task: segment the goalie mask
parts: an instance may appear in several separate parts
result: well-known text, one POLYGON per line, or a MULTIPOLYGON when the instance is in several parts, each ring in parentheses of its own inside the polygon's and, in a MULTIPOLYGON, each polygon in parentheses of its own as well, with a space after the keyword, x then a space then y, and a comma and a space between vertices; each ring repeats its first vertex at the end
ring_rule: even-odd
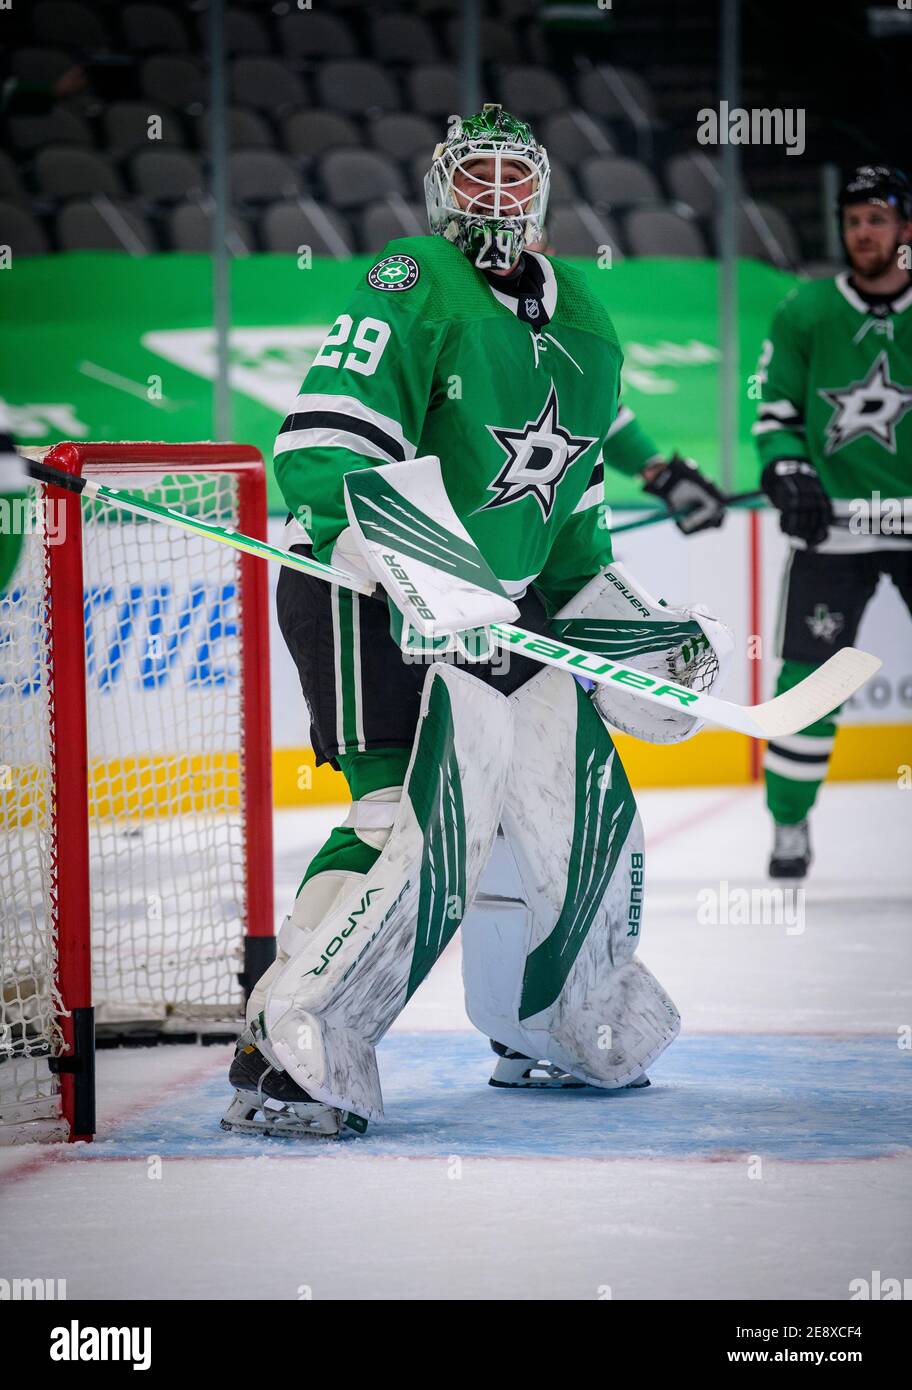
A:
POLYGON ((480 113, 465 118, 451 117, 447 139, 435 149, 432 165, 424 180, 430 231, 454 243, 480 269, 508 270, 514 265, 526 245, 542 238, 551 175, 546 150, 536 142, 529 126, 503 110, 499 104, 486 104, 480 113))

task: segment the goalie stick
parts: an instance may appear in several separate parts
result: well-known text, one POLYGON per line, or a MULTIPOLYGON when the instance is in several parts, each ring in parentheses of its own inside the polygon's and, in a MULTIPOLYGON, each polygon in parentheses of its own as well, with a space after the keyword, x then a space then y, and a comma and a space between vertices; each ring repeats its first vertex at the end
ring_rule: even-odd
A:
MULTIPOLYGON (((496 645, 600 684, 615 684, 647 701, 688 714, 759 740, 790 735, 825 717, 857 691, 883 664, 875 656, 850 646, 840 650, 796 686, 769 701, 751 706, 744 706, 667 681, 627 665, 503 622, 490 626, 496 645)), ((26 460, 27 471, 33 479, 179 528, 365 595, 375 588, 335 567, 282 549, 227 528, 193 518, 170 507, 154 503, 128 491, 64 472, 41 462, 26 460)))

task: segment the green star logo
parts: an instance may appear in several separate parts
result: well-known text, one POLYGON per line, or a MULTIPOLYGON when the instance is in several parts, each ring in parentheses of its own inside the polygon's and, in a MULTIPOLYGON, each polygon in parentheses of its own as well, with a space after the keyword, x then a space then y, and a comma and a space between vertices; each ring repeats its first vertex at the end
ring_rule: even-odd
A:
POLYGON ((418 264, 410 255, 394 255, 378 261, 369 271, 367 279, 372 288, 388 291, 400 291, 410 289, 418 280, 420 272, 418 264))
POLYGON ((403 263, 398 261, 389 263, 378 270, 378 278, 388 285, 394 285, 399 283, 408 276, 409 272, 408 267, 403 263))

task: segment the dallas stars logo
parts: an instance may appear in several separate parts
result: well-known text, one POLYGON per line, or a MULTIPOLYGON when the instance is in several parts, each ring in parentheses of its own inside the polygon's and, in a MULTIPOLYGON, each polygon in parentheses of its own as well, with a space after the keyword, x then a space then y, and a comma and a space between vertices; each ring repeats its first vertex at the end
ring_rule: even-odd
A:
POLYGON ((883 351, 878 356, 863 380, 855 382, 844 388, 821 389, 817 392, 835 408, 826 429, 826 454, 831 454, 854 440, 867 436, 879 442, 891 453, 896 454, 896 429, 900 421, 912 408, 912 388, 890 381, 888 355, 883 351))
POLYGON ((806 617, 805 621, 813 638, 832 644, 845 625, 843 613, 832 613, 825 604, 818 604, 813 614, 806 617))
POLYGON ((559 404, 553 383, 540 416, 520 429, 487 427, 508 456, 498 475, 488 487, 498 495, 480 510, 511 504, 528 495, 533 496, 547 522, 553 509, 557 489, 570 467, 596 440, 590 437, 574 437, 560 425, 558 417, 559 404))
POLYGON ((372 288, 387 291, 400 291, 409 289, 418 281, 420 273, 419 265, 411 256, 403 254, 384 258, 371 267, 367 279, 372 288))

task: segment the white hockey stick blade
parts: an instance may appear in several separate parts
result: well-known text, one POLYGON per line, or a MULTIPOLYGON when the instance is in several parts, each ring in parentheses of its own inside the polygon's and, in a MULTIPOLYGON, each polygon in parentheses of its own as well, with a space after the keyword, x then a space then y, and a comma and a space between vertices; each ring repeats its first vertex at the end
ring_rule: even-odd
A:
POLYGON ((702 696, 692 712, 724 727, 738 730, 755 738, 767 739, 795 734, 834 711, 857 691, 883 665, 880 659, 860 649, 846 647, 837 652, 796 686, 766 702, 752 706, 741 706, 710 695, 702 696))
POLYGON ((795 733, 826 716, 858 690, 882 665, 878 658, 854 648, 844 648, 791 690, 760 705, 746 706, 688 688, 631 667, 509 624, 494 624, 491 630, 497 645, 545 664, 604 685, 616 683, 645 701, 687 713, 718 726, 761 740, 795 733))

